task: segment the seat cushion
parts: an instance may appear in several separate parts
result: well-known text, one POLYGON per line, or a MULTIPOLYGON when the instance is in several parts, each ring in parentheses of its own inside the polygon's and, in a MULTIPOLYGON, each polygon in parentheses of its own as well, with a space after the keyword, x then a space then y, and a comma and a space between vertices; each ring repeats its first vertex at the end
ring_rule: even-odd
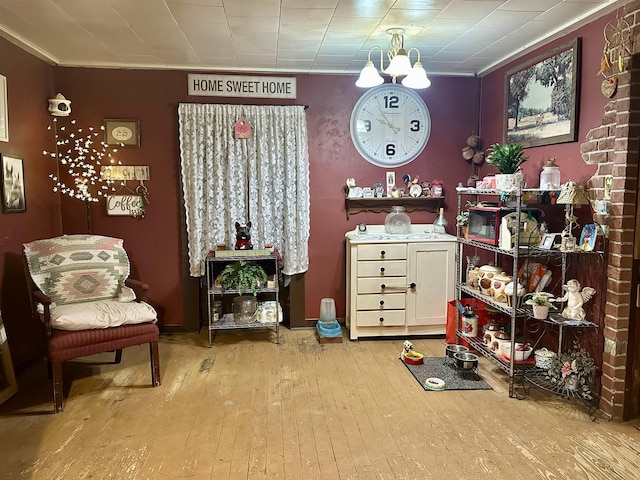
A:
POLYGON ((157 321, 157 314, 153 307, 145 302, 132 302, 124 303, 116 300, 98 301, 56 306, 51 308, 50 315, 51 324, 53 328, 61 330, 74 331, 90 329, 101 329, 125 325, 153 322, 157 321))
POLYGON ((124 292, 131 297, 131 290, 123 285, 130 272, 129 260, 123 246, 123 239, 94 235, 64 235, 64 236, 40 240, 24 244, 24 252, 34 284, 46 295, 50 297, 54 305, 61 305, 117 298, 124 292))
POLYGON ((54 330, 48 344, 49 359, 54 362, 62 361, 123 348, 136 345, 158 341, 159 333, 157 325, 152 323, 137 324, 110 328, 78 331, 66 331, 54 330))

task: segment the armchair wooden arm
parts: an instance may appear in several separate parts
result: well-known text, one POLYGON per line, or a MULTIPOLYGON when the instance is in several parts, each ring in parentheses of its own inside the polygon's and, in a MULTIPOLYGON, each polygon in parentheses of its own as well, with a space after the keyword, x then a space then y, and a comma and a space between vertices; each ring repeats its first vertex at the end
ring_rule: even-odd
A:
POLYGON ((39 314, 36 307, 38 303, 42 304, 43 308, 42 319, 44 323, 46 332, 47 338, 50 338, 52 334, 52 329, 50 321, 50 306, 52 302, 51 298, 43 293, 43 292, 37 289, 32 291, 34 310, 33 314, 39 317, 39 314))
POLYGON ((138 280, 129 278, 124 281, 126 286, 133 289, 135 293, 136 297, 136 301, 140 302, 142 301, 146 301, 147 292, 149 288, 148 284, 138 280))

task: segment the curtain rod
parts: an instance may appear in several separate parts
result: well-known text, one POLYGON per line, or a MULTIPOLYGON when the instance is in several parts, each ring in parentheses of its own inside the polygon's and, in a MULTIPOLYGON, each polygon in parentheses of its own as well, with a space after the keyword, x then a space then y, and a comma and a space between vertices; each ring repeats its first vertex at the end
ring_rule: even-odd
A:
MULTIPOLYGON (((309 109, 309 105, 298 105, 294 104, 286 105, 261 104, 244 104, 241 103, 237 104, 228 104, 231 105, 252 106, 300 106, 304 107, 305 111, 309 109)), ((178 106, 183 103, 198 103, 196 102, 180 102, 174 105, 178 106)), ((219 103, 211 103, 212 105, 215 104, 221 104, 219 103)))

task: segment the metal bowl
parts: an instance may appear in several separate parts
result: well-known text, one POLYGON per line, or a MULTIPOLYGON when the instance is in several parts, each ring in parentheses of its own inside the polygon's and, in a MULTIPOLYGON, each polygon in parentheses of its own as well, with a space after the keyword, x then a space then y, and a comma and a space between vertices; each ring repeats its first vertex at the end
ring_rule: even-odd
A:
POLYGON ((456 361, 456 366, 464 370, 472 370, 478 367, 478 356, 472 353, 468 352, 459 352, 454 354, 454 357, 456 361))
POLYGON ((468 352, 469 348, 465 346, 456 344, 450 344, 448 345, 447 345, 445 350, 448 357, 453 358, 455 353, 462 352, 468 352))

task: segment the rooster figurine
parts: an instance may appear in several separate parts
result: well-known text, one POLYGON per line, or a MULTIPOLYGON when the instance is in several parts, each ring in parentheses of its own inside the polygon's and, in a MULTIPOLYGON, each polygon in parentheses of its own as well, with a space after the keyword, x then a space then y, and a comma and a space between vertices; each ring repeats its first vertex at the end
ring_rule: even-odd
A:
POLYGON ((580 290, 581 285, 577 279, 571 279, 562 287, 567 292, 561 297, 555 298, 554 302, 568 302, 562 313, 563 317, 575 320, 584 320, 586 315, 583 306, 583 304, 591 299, 595 293, 595 289, 589 287, 585 287, 580 290))

